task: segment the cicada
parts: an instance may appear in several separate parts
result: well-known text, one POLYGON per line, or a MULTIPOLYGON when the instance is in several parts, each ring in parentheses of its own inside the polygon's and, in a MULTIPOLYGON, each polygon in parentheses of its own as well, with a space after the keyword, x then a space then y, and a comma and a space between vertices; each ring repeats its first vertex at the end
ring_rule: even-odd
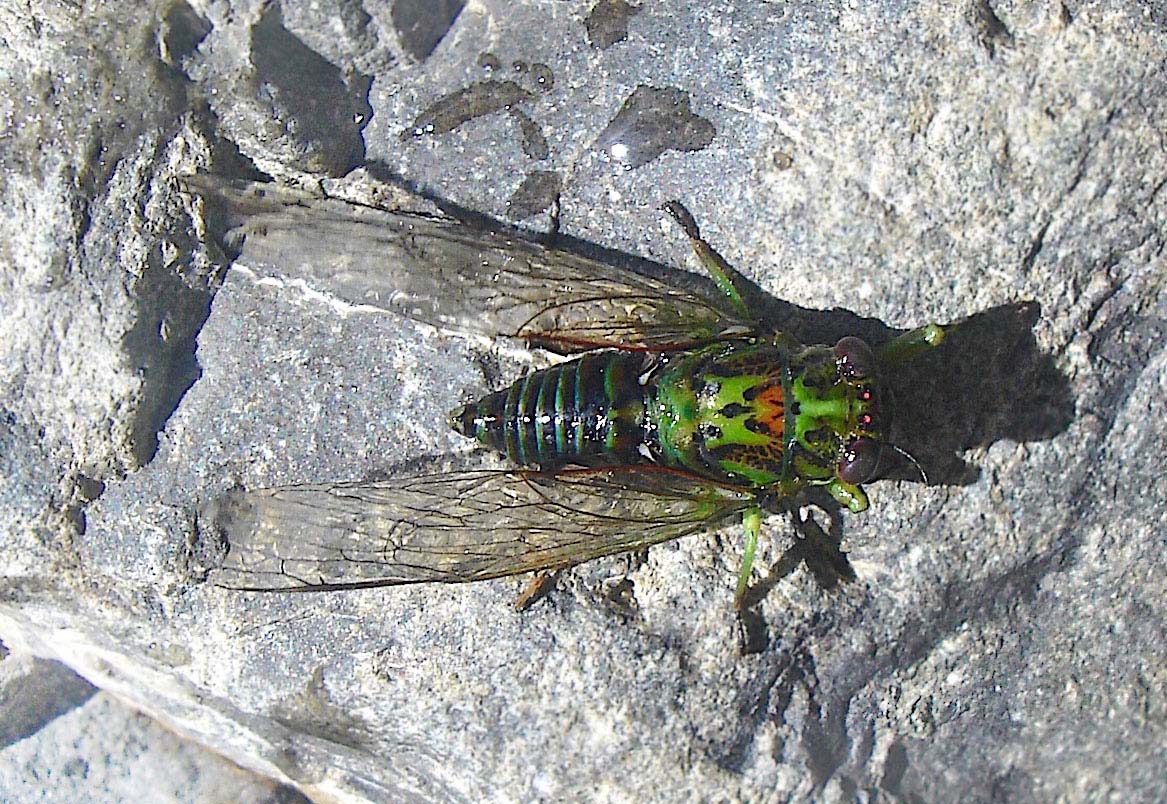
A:
POLYGON ((740 276, 701 236, 693 217, 676 201, 663 207, 680 225, 718 291, 707 297, 498 228, 480 228, 441 212, 363 207, 267 185, 239 187, 192 177, 187 187, 227 209, 231 240, 250 260, 311 277, 350 302, 372 304, 430 324, 519 339, 569 357, 452 411, 448 421, 455 431, 504 456, 512 467, 413 474, 376 480, 232 491, 210 503, 201 516, 226 538, 228 550, 217 579, 221 585, 244 590, 329 591, 432 582, 459 583, 564 568, 599 557, 644 548, 735 518, 744 526, 745 544, 734 598, 740 607, 745 597, 765 508, 819 485, 852 513, 869 505, 862 486, 875 473, 888 432, 880 381, 881 368, 939 345, 944 330, 931 323, 873 349, 856 336, 829 345, 803 345, 787 334, 768 329, 747 303, 740 276))

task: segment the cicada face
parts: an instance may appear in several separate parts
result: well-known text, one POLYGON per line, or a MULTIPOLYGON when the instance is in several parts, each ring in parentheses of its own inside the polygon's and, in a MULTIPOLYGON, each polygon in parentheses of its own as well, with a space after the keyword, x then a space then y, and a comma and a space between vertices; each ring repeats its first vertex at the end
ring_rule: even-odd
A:
MULTIPOLYGON (((881 396, 876 359, 870 347, 858 337, 849 336, 842 339, 833 347, 819 346, 809 347, 793 356, 791 364, 791 393, 798 407, 794 410, 795 430, 789 442, 793 452, 792 465, 796 474, 811 483, 831 485, 832 494, 861 494, 856 487, 871 478, 878 466, 886 426, 879 406, 881 396)), ((854 509, 857 502, 847 504, 854 509)))

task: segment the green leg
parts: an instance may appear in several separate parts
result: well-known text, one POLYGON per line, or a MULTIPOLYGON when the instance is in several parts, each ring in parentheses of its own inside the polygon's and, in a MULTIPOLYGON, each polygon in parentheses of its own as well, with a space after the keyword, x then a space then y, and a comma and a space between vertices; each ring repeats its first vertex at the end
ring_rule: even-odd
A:
POLYGON ((752 508, 743 513, 743 523, 746 535, 746 539, 735 596, 735 608, 739 610, 743 609, 745 596, 748 590, 753 561, 755 555, 762 522, 762 512, 760 508, 752 508))
POLYGON ((869 501, 867 495, 859 485, 846 483, 836 477, 827 484, 827 490, 838 503, 854 513, 860 513, 868 509, 869 501))
POLYGON ((740 276, 734 268, 702 238, 695 220, 691 214, 679 201, 673 200, 664 204, 662 209, 670 214, 689 238, 696 255, 719 289, 726 297, 737 314, 751 321, 754 319, 739 289, 735 283, 735 278, 740 276))
POLYGON ((932 323, 903 334, 881 346, 877 350, 877 359, 880 364, 885 365, 900 363, 910 360, 923 352, 940 345, 944 337, 944 331, 939 325, 932 323))

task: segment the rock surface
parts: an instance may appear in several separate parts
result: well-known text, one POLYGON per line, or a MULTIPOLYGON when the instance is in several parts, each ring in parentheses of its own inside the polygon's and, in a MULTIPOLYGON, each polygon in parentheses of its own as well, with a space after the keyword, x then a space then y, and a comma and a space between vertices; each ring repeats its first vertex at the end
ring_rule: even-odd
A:
POLYGON ((147 715, 129 708, 110 694, 98 691, 62 664, 22 655, 11 655, 0 664, 0 713, 4 727, 0 752, 0 786, 7 801, 76 802, 122 802, 147 798, 158 801, 230 801, 275 804, 298 804, 307 800, 293 789, 248 773, 197 741, 184 739, 147 715))
MULTIPOLYGON (((16 662, 31 654, 62 662, 97 687, 248 768, 317 800, 811 800, 889 795, 914 800, 1167 798, 1167 639, 1164 634, 1167 488, 1158 460, 1165 438, 1167 17, 1144 4, 968 2, 960 12, 914 4, 509 3, 233 2, 43 6, 0 10, 6 48, 0 55, 0 299, 0 637, 16 662), (204 206, 181 192, 176 177, 198 171, 291 182, 369 203, 398 196, 385 182, 543 232, 557 190, 561 236, 586 253, 695 269, 687 244, 658 206, 682 198, 714 244, 766 294, 781 325, 810 342, 853 331, 874 339, 930 321, 964 324, 898 379, 899 445, 917 457, 929 482, 913 482, 910 468, 871 486, 873 509, 859 517, 812 510, 830 536, 803 540, 779 516, 768 520, 747 654, 742 656, 731 597, 741 540, 733 528, 578 567, 528 613, 509 608, 523 580, 313 596, 241 594, 213 587, 202 573, 194 511, 227 488, 368 477, 400 463, 467 449, 443 424, 449 407, 508 381, 540 358, 512 344, 482 342, 341 302, 324 289, 229 267, 204 206)), ((11 731, 8 742, 60 739, 44 729, 11 731)))

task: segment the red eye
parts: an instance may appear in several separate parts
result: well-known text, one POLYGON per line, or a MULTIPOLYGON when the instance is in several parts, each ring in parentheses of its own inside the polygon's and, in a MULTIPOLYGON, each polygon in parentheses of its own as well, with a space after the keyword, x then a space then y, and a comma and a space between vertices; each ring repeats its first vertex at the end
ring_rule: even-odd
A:
POLYGON ((875 372, 875 358, 869 346, 862 340, 853 336, 848 336, 839 340, 834 348, 840 373, 845 378, 853 380, 871 378, 875 372))
POLYGON ((875 472, 879 462, 881 449, 880 444, 872 439, 859 438, 854 440, 843 450, 836 468, 837 477, 844 482, 855 485, 868 481, 875 472))

